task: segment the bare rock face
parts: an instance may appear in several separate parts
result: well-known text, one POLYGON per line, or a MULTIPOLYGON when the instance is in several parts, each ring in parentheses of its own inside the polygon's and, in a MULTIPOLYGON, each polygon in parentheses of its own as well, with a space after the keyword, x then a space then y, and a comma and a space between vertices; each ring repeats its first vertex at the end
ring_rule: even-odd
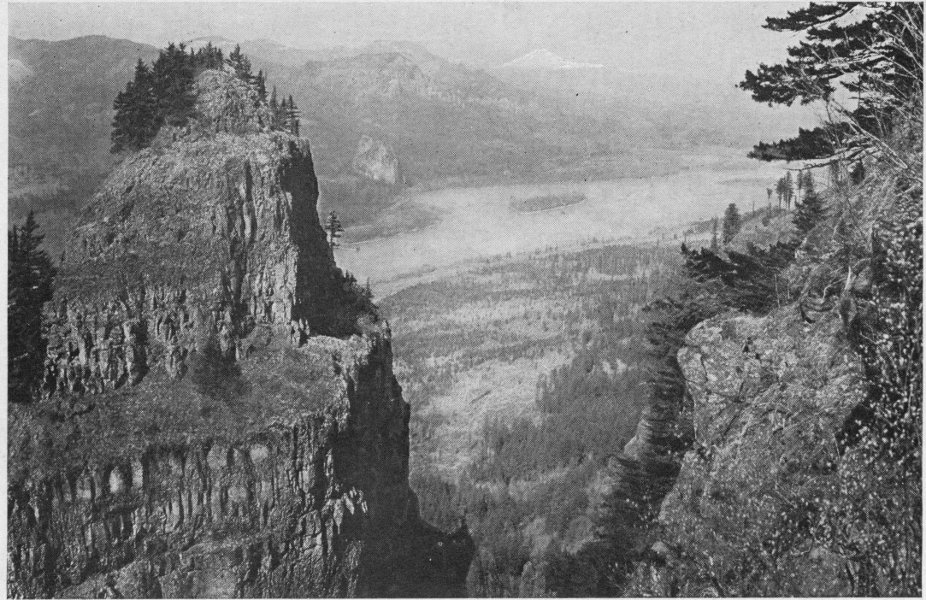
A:
POLYGON ((378 181, 393 185, 401 181, 401 175, 397 158, 391 148, 384 143, 364 135, 360 140, 353 160, 352 167, 356 173, 373 181, 378 181))
POLYGON ((307 142, 285 133, 267 131, 259 111, 249 111, 247 92, 225 73, 208 72, 198 80, 200 119, 185 130, 165 131, 153 146, 126 159, 106 182, 76 225, 47 315, 49 341, 42 401, 10 408, 8 592, 11 596, 126 597, 332 596, 435 595, 461 593, 473 548, 465 529, 449 537, 422 522, 408 480, 408 408, 393 374, 389 328, 348 284, 335 265, 316 214, 317 185, 307 142))
POLYGON ((214 337, 231 358, 244 356, 246 335, 257 325, 269 325, 279 332, 299 330, 340 335, 352 333, 353 323, 345 325, 331 315, 338 310, 344 285, 316 215, 318 187, 307 142, 283 132, 263 132, 265 115, 254 107, 253 91, 228 73, 207 70, 197 82, 199 120, 186 131, 163 131, 154 146, 127 158, 106 181, 84 213, 70 240, 52 308, 46 392, 110 390, 127 380, 133 382, 150 367, 162 366, 177 377, 185 372, 187 358, 203 340, 214 337))
POLYGON ((691 595, 737 594, 737 588, 725 588, 733 563, 753 551, 757 562, 776 556, 776 567, 766 569, 768 581, 750 581, 752 591, 767 585, 769 592, 787 590, 788 595, 845 595, 851 592, 846 581, 847 561, 821 546, 778 548, 769 532, 786 531, 791 535, 813 519, 813 503, 827 497, 843 450, 838 439, 854 408, 863 402, 865 395, 861 365, 849 347, 839 317, 831 311, 813 325, 803 321, 796 305, 786 306, 762 318, 733 313, 711 318, 692 329, 678 357, 687 383, 694 437, 693 447, 685 454, 675 486, 663 502, 658 520, 670 545, 660 563, 673 568, 649 567, 650 572, 637 574, 637 582, 648 581, 640 593, 691 595), (682 574, 683 581, 669 580, 682 574))

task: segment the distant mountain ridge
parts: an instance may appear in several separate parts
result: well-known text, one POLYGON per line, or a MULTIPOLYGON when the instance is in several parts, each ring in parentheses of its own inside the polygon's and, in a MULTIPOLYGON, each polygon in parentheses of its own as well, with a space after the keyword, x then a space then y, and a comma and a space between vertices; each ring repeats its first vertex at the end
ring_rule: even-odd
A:
POLYGON ((61 41, 9 38, 10 102, 10 165, 28 168, 40 165, 52 170, 67 169, 68 165, 76 161, 89 168, 105 168, 110 163, 108 137, 113 99, 131 77, 134 66, 139 58, 149 61, 157 56, 157 49, 149 45, 99 36, 88 36, 61 41))
MULTIPOLYGON (((536 93, 526 92, 483 71, 447 61, 415 43, 380 41, 356 48, 298 49, 267 40, 241 42, 242 50, 250 57, 254 70, 263 69, 282 97, 292 94, 302 113, 303 135, 311 140, 317 158, 316 168, 323 181, 357 178, 354 155, 364 135, 392 150, 401 166, 404 180, 410 183, 452 179, 522 176, 575 164, 588 154, 587 135, 598 130, 591 121, 564 113, 563 107, 536 93)), ((30 207, 40 210, 79 206, 118 159, 109 154, 113 99, 130 79, 138 58, 150 63, 159 51, 152 46, 98 35, 59 41, 9 39, 11 200, 14 216, 21 217, 30 207)), ((238 42, 215 36, 185 41, 189 48, 211 43, 230 52, 238 42)), ((330 184, 321 202, 326 205, 355 201, 330 184)))

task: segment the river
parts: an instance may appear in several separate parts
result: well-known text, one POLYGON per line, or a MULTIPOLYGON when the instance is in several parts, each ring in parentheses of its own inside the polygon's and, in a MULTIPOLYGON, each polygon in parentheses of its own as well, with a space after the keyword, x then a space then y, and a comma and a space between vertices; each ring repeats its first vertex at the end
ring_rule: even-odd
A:
POLYGON ((671 175, 598 181, 461 187, 410 193, 393 210, 400 211, 411 203, 435 211, 439 216, 435 223, 422 229, 350 244, 348 231, 343 244, 335 251, 337 263, 354 274, 360 282, 370 281, 378 297, 383 297, 428 275, 447 274, 465 264, 484 257, 529 252, 551 247, 574 248, 593 241, 629 242, 669 238, 674 242, 674 235, 691 222, 722 215, 729 202, 736 202, 742 213, 763 206, 767 199, 766 191, 782 173, 781 168, 754 161, 741 160, 687 168, 671 175), (537 196, 583 194, 586 200, 564 207, 528 213, 515 211, 512 203, 537 196))

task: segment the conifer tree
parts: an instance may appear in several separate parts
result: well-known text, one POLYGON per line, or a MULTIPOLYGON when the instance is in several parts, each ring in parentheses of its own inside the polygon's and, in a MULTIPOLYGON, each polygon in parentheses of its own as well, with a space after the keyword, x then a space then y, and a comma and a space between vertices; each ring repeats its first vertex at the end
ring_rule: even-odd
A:
POLYGON ((786 193, 786 184, 783 177, 777 180, 775 190, 778 200, 778 207, 780 211, 783 199, 786 193))
POLYGON ((192 90, 194 75, 193 64, 186 52, 184 44, 175 45, 171 42, 165 51, 161 51, 153 66, 154 86, 160 121, 164 123, 175 126, 183 126, 192 112, 195 101, 192 90))
POLYGON ((209 42, 206 46, 201 48, 196 52, 194 65, 197 72, 205 70, 216 69, 221 69, 225 63, 221 49, 215 47, 209 42))
POLYGON ((299 128, 300 124, 299 117, 299 112, 291 95, 288 98, 288 104, 285 113, 285 120, 287 129, 294 135, 299 136, 299 128))
POLYGON ((814 181, 813 174, 810 169, 806 169, 808 170, 803 171, 804 175, 803 189, 805 194, 815 192, 815 185, 814 181))
POLYGON ((158 121, 157 101, 154 94, 152 73, 140 58, 134 73, 134 79, 127 84, 125 91, 119 93, 114 103, 115 114, 111 136, 112 146, 111 151, 115 153, 124 150, 137 150, 147 146, 157 131, 158 121))
POLYGON ((256 76, 255 84, 257 93, 257 99, 258 105, 265 103, 267 100, 267 93, 266 88, 265 77, 261 69, 256 76))
POLYGON ((716 216, 712 221, 712 234, 710 248, 711 251, 716 253, 719 249, 718 232, 718 220, 716 216))
POLYGON ((818 194, 812 188, 804 193, 803 201, 796 205, 793 217, 793 222, 800 232, 805 235, 824 219, 826 213, 824 205, 818 194))
POLYGON ((272 118, 271 129, 280 130, 282 122, 281 115, 281 108, 277 99, 277 91, 276 86, 273 86, 270 98, 268 105, 270 109, 272 118))
POLYGON ((10 401, 27 402, 31 400, 42 376, 46 342, 42 330, 42 320, 43 304, 52 298, 52 285, 55 271, 46 252, 40 248, 44 236, 39 234, 34 215, 31 211, 21 229, 14 227, 9 236, 8 287, 8 392, 10 401))
POLYGON ((827 159, 839 155, 851 158, 866 150, 877 151, 897 115, 911 111, 910 101, 920 94, 923 73, 922 58, 923 5, 919 3, 836 3, 817 3, 789 12, 784 18, 769 17, 764 27, 772 31, 803 34, 804 39, 789 48, 788 58, 783 64, 760 64, 756 71, 747 71, 739 87, 751 92, 754 101, 791 106, 795 102, 806 104, 816 101, 833 103, 838 89, 842 88, 856 100, 852 110, 833 104, 839 116, 834 120, 811 130, 799 129, 797 137, 772 143, 759 142, 749 156, 765 160, 802 160, 827 159))
POLYGON ((331 211, 327 219, 325 228, 328 235, 329 246, 333 249, 339 245, 338 241, 344 230, 335 211, 331 211))
POLYGON ((727 208, 724 214, 724 218, 722 228, 722 241, 724 245, 729 244, 740 230, 741 225, 739 212, 735 203, 730 203, 727 208))
POLYGON ((251 71, 251 65, 250 61, 241 51, 240 45, 237 45, 229 56, 228 63, 232 68, 237 76, 243 80, 250 83, 252 78, 251 71))
POLYGON ((804 170, 799 170, 795 179, 795 184, 796 192, 795 203, 799 202, 804 185, 804 170))

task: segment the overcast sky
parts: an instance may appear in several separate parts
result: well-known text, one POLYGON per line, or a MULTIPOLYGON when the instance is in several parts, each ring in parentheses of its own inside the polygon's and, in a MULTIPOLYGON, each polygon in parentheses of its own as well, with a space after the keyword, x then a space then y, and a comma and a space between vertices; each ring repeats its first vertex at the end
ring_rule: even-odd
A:
POLYGON ((239 41, 263 38, 302 48, 361 45, 376 40, 407 40, 419 42, 440 56, 485 68, 496 65, 542 47, 571 60, 606 64, 620 69, 639 70, 656 68, 697 77, 739 79, 745 69, 763 61, 780 60, 791 37, 762 30, 763 17, 800 6, 795 4, 727 2, 719 3, 670 2, 648 3, 491 3, 475 2, 443 3, 215 3, 42 3, 9 5, 10 35, 23 38, 63 39, 95 33, 163 46, 168 41, 215 35, 239 41))

